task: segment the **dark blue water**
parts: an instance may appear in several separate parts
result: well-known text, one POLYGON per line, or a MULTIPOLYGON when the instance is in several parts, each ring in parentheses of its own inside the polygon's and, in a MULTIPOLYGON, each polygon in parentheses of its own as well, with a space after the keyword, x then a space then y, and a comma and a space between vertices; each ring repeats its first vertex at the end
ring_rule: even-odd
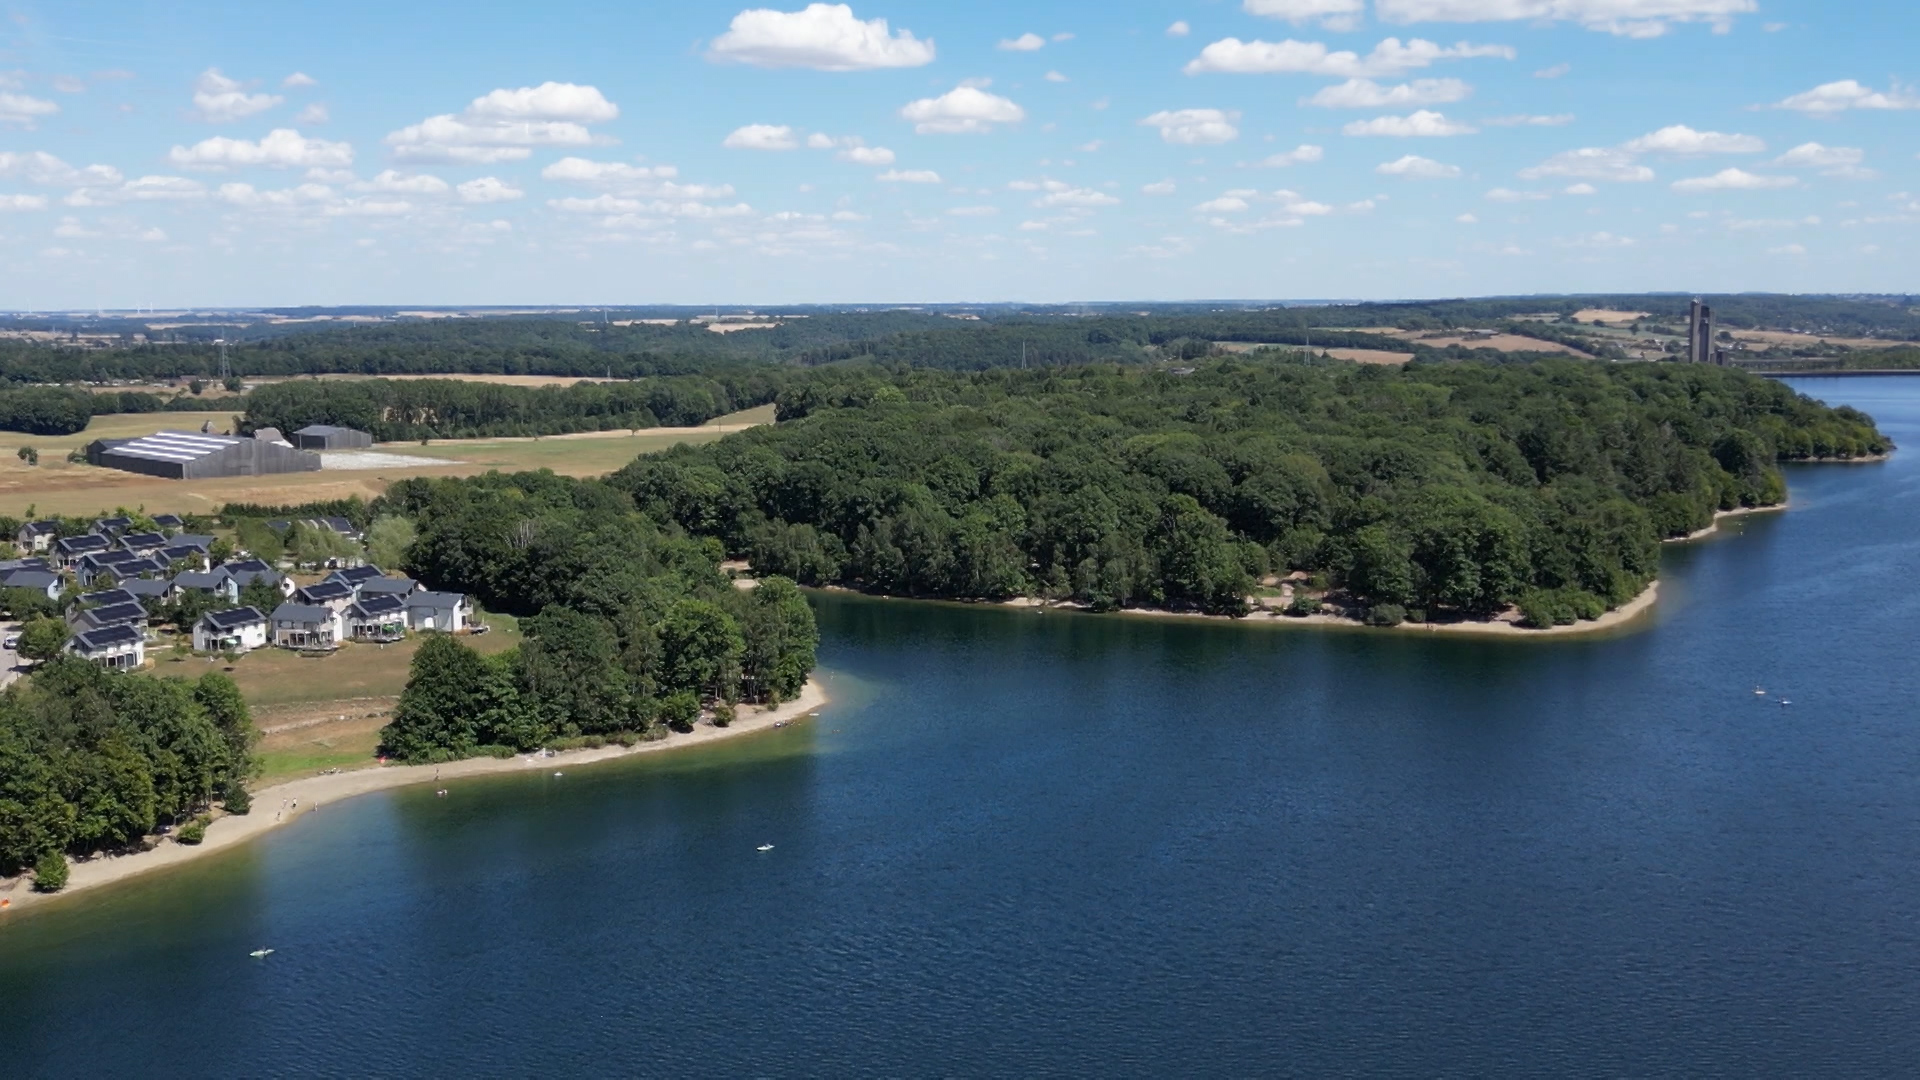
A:
MULTIPOLYGON (((26 1076, 716 1075, 1889 1076, 1920 1070, 1920 664, 1920 456, 1880 465, 1796 468, 1792 513, 1746 520, 1721 539, 1671 551, 1657 624, 1609 639, 1516 643, 1025 613, 828 597, 820 602, 832 709, 817 723, 708 752, 457 786, 449 800, 410 790, 343 803, 246 849, 0 923, 0 1074, 26 1076)), ((1806 381, 1804 389, 1868 408, 1902 444, 1920 447, 1920 379, 1806 381)))

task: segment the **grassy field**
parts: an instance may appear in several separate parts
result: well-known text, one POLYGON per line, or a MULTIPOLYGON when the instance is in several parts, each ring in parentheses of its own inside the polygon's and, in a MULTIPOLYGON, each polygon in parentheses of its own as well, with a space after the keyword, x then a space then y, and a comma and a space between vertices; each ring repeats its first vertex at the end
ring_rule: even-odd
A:
MULTIPOLYGON (((349 769, 373 766, 381 728, 388 722, 394 700, 403 691, 410 663, 422 639, 417 637, 387 646, 349 645, 326 657, 306 658, 284 650, 262 649, 241 657, 231 672, 255 713, 256 722, 267 732, 258 749, 263 771, 262 784, 336 768, 349 769)), ((496 654, 517 645, 521 639, 515 621, 509 616, 487 615, 493 633, 462 639, 481 653, 496 654)), ((194 657, 178 664, 162 659, 156 673, 197 675, 210 662, 194 657)))
POLYGON ((165 413, 97 417, 85 433, 53 439, 0 432, 0 514, 24 517, 29 506, 41 514, 89 515, 122 507, 149 512, 210 512, 227 502, 282 504, 359 497, 371 499, 382 493, 391 481, 411 476, 453 476, 547 468, 566 475, 595 476, 613 472, 639 456, 679 444, 710 442, 748 426, 773 421, 772 405, 717 418, 699 428, 598 433, 537 439, 447 440, 427 444, 383 444, 378 448, 409 456, 443 458, 447 464, 355 472, 331 471, 187 482, 159 479, 65 462, 66 453, 98 438, 126 438, 166 429, 198 430, 204 420, 213 420, 217 431, 231 428, 230 413, 165 413), (41 465, 30 468, 16 458, 20 446, 34 446, 41 454, 41 465))
MULTIPOLYGON (((311 658, 284 649, 260 649, 241 657, 230 672, 251 706, 258 709, 353 699, 396 697, 404 687, 411 661, 423 638, 417 635, 391 645, 347 644, 335 653, 311 658)), ((497 628, 490 634, 461 638, 481 653, 496 654, 519 644, 520 636, 512 618, 488 614, 486 621, 497 628)), ((191 675, 205 660, 191 659, 180 665, 191 675)), ((163 658, 157 668, 162 675, 175 665, 163 658)))

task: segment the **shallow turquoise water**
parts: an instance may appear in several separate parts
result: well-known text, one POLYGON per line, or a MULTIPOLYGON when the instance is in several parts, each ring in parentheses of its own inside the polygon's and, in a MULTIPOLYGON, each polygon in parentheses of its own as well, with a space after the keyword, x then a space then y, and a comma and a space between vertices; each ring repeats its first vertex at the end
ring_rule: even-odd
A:
MULTIPOLYGON (((1914 647, 1920 612, 1920 461, 1911 452, 1883 465, 1794 469, 1794 511, 1740 521, 1725 538, 1669 552, 1663 607, 1648 631, 1573 642, 1489 642, 1005 611, 831 597, 819 601, 832 706, 821 721, 718 749, 586 769, 366 797, 331 808, 246 849, 0 923, 0 1073, 25 1076, 590 1075, 1900 1075, 1920 1058, 1920 727, 1914 647)), ((1803 389, 1868 408, 1903 445, 1920 447, 1920 380, 1805 380, 1803 389)))

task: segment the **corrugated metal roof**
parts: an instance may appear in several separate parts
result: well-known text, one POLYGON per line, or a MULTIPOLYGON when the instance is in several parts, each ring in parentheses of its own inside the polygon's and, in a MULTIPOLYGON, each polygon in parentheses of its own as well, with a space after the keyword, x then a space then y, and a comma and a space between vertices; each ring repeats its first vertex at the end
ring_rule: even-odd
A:
POLYGON ((237 438, 176 431, 163 431, 114 444, 108 449, 109 453, 163 462, 178 463, 194 461, 225 450, 240 443, 237 438))

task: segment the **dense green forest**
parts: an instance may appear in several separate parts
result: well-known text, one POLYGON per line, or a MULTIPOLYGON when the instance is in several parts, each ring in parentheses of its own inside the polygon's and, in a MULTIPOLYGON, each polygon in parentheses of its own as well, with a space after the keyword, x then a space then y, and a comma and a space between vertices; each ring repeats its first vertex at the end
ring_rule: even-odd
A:
POLYGON ((567 387, 520 387, 454 380, 304 380, 264 385, 247 395, 243 431, 272 426, 288 433, 310 424, 334 424, 369 431, 377 441, 565 434, 574 432, 696 425, 737 410, 771 402, 783 382, 781 369, 762 366, 732 370, 721 375, 663 377, 612 383, 582 383, 567 387))
MULTIPOLYGON (((108 349, 0 341, 0 380, 17 383, 99 382, 206 377, 222 370, 217 337, 225 338, 231 371, 249 377, 313 374, 500 374, 622 378, 702 374, 744 363, 818 364, 856 358, 962 370, 1196 358, 1213 342, 1407 349, 1406 343, 1367 330, 1526 329, 1529 319, 1567 320, 1588 307, 1648 312, 1653 323, 1683 320, 1690 297, 1678 294, 1490 298, 1318 305, 1172 304, 901 310, 798 309, 765 313, 777 326, 718 334, 688 320, 687 311, 553 314, 516 317, 409 319, 354 325, 260 322, 151 330, 136 320, 77 321, 70 329, 121 334, 130 343, 108 349), (662 314, 678 321, 662 326, 636 320, 662 314), (149 334, 150 344, 130 344, 135 333, 149 334)), ((1754 294, 1708 297, 1723 327, 1794 329, 1821 335, 1920 341, 1920 299, 1911 296, 1809 297, 1754 294)), ((392 319, 392 310, 367 310, 392 319)))
POLYGON ((93 416, 120 413, 146 413, 208 408, 209 404, 192 398, 168 399, 155 394, 135 391, 94 393, 81 389, 27 386, 22 388, 0 390, 0 430, 52 436, 71 434, 85 430, 93 416))
POLYGON ((407 480, 395 485, 373 510, 412 519, 417 531, 405 568, 436 587, 471 593, 492 609, 520 615, 524 643, 500 656, 484 657, 450 637, 429 638, 416 657, 408 686, 382 739, 387 752, 406 761, 428 761, 589 740, 645 738, 663 726, 685 728, 707 707, 724 719, 736 702, 774 703, 797 696, 813 668, 817 634, 811 610, 794 582, 771 577, 750 591, 737 590, 719 569, 720 547, 638 514, 626 494, 600 481, 575 480, 542 473, 454 480, 407 480))
POLYGON ((764 572, 897 594, 997 598, 1028 594, 1076 600, 1100 609, 1139 605, 1237 614, 1256 577, 1269 571, 1307 570, 1369 609, 1480 617, 1519 601, 1612 607, 1638 594, 1656 573, 1659 539, 1702 528, 1719 509, 1778 503, 1786 492, 1776 460, 1880 454, 1889 445, 1862 413, 1828 408, 1758 376, 1709 367, 1549 360, 1524 364, 1415 364, 1406 369, 1218 360, 1185 376, 1101 366, 963 375, 917 370, 841 369, 783 392, 779 425, 639 460, 608 480, 646 510, 720 542, 764 572))
POLYGON ((247 811, 243 782, 253 774, 257 733, 237 686, 224 675, 209 672, 196 682, 136 674, 111 674, 81 659, 56 658, 0 696, 0 876, 35 866, 42 886, 65 878, 64 855, 82 855, 134 846, 161 824, 178 823, 219 798, 231 812, 247 811))

